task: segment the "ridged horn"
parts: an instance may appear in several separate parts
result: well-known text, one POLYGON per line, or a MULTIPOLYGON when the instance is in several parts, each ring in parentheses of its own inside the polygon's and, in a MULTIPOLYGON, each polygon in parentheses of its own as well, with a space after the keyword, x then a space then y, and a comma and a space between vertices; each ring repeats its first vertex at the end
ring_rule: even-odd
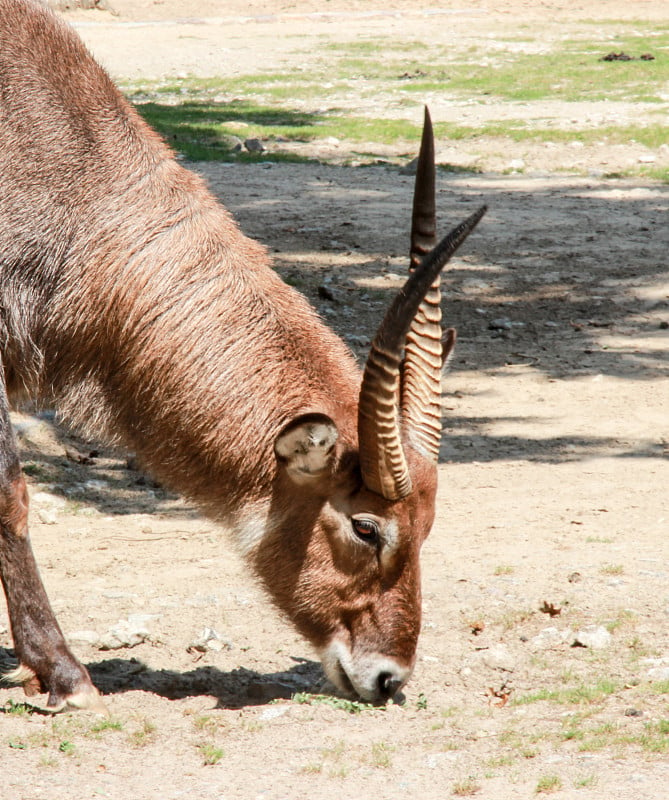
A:
MULTIPOLYGON (((433 462, 437 462, 441 435, 441 378, 443 361, 440 278, 439 274, 421 303, 407 335, 404 360, 401 370, 400 406, 404 431, 415 445, 433 462)), ((414 193, 410 249, 410 271, 414 271, 422 259, 436 244, 436 175, 434 137, 429 111, 426 106, 421 145, 418 160, 414 193)))
POLYGON ((395 298, 387 312, 371 346, 370 353, 365 366, 359 400, 358 427, 360 464, 363 481, 368 489, 390 500, 397 500, 408 495, 412 490, 411 480, 403 447, 398 411, 400 370, 407 334, 414 318, 430 287, 450 258, 479 222, 486 210, 486 205, 482 207, 454 229, 425 256, 395 298))

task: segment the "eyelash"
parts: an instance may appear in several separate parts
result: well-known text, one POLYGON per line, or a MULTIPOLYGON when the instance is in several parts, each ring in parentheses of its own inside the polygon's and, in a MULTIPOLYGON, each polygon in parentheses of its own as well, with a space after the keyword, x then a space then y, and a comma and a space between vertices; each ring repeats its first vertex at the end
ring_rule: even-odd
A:
POLYGON ((363 543, 370 545, 377 545, 380 537, 380 532, 378 524, 374 521, 369 519, 354 519, 351 520, 354 533, 363 543))

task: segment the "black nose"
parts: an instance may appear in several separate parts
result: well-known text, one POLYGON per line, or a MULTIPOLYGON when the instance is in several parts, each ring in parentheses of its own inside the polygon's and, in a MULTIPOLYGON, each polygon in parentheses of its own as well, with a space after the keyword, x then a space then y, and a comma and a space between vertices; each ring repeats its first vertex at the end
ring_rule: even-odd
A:
POLYGON ((400 689, 403 684, 401 680, 395 677, 392 673, 386 672, 382 672, 379 676, 377 681, 378 685, 379 693, 382 699, 388 700, 394 697, 400 689))

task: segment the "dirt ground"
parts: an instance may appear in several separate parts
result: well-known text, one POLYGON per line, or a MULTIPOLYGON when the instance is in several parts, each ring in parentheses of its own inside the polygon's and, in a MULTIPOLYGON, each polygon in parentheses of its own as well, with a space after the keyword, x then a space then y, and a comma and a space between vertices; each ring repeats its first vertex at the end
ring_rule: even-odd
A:
MULTIPOLYGON (((581 153, 572 173, 564 174, 563 153, 547 148, 508 154, 532 165, 524 174, 503 174, 484 142, 475 157, 487 168, 482 173, 440 174, 438 204, 442 230, 486 201, 490 211, 446 273, 444 310, 460 341, 444 390, 445 421, 437 520, 423 551, 424 621, 418 663, 403 704, 352 714, 327 702, 301 704, 289 699, 292 693, 328 691, 310 648, 278 617, 215 526, 131 467, 126 456, 71 437, 53 425, 51 415, 15 414, 31 494, 32 539, 42 574, 63 629, 105 696, 112 724, 83 713, 57 717, 26 713, 18 689, 1 688, 0 775, 2 800, 225 798, 373 798, 474 796, 508 800, 552 792, 556 797, 664 799, 669 781, 669 368, 668 187, 657 183, 601 178, 602 162, 621 164, 639 157, 638 146, 581 153)), ((342 0, 257 3, 111 0, 118 17, 102 11, 68 13, 95 54, 116 77, 244 73, 311 57, 309 44, 396 30, 465 43, 531 22, 537 41, 553 41, 592 19, 632 20, 666 17, 664 2, 429 3, 342 0)), ((363 169, 307 164, 197 165, 247 233, 268 244, 283 275, 304 291, 361 358, 405 268, 412 178, 387 165, 363 169)), ((0 616, 0 660, 11 661, 4 604, 0 616)), ((446 98, 430 99, 434 118, 453 113, 446 98)), ((548 116, 569 110, 532 107, 526 113, 548 116)))

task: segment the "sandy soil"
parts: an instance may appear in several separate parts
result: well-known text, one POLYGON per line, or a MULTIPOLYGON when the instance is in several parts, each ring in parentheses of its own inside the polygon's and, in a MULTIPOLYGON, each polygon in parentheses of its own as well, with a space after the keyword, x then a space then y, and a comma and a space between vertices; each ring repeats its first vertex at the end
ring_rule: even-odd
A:
MULTIPOLYGON (((668 189, 660 184, 598 178, 596 154, 584 154, 585 175, 562 175, 548 150, 537 156, 536 175, 440 175, 438 208, 443 229, 484 200, 491 210, 446 275, 445 315, 460 330, 459 346, 444 390, 445 423, 437 521, 423 553, 425 618, 418 665, 402 705, 350 714, 327 703, 301 704, 286 699, 296 691, 320 692, 323 674, 308 647, 272 610, 213 523, 127 465, 127 457, 70 437, 45 416, 15 415, 31 490, 33 545, 61 624, 107 699, 114 725, 105 726, 86 714, 57 717, 24 713, 18 689, 1 689, 0 769, 3 800, 87 798, 364 798, 476 796, 504 800, 554 792, 555 796, 615 800, 663 798, 669 781, 669 565, 669 417, 669 279, 666 274, 668 189), (138 643, 117 641, 131 630, 138 643)), ((198 165, 245 231, 269 245, 284 276, 301 288, 361 357, 385 307, 403 275, 412 179, 387 166, 364 169, 310 165, 216 165, 198 165), (334 300, 322 300, 317 287, 327 285, 334 300)), ((302 37, 351 38, 398 26, 417 36, 433 36, 436 7, 408 2, 252 3, 135 3, 116 1, 117 18, 100 11, 71 14, 90 46, 117 77, 213 71, 222 47, 235 71, 305 59, 302 37), (172 23, 195 14, 209 24, 172 23)), ((599 15, 618 20, 660 17, 663 2, 586 2, 439 5, 450 38, 485 37, 523 17, 546 42, 599 15)), ((12 648, 3 607, 0 617, 0 661, 12 648)))

